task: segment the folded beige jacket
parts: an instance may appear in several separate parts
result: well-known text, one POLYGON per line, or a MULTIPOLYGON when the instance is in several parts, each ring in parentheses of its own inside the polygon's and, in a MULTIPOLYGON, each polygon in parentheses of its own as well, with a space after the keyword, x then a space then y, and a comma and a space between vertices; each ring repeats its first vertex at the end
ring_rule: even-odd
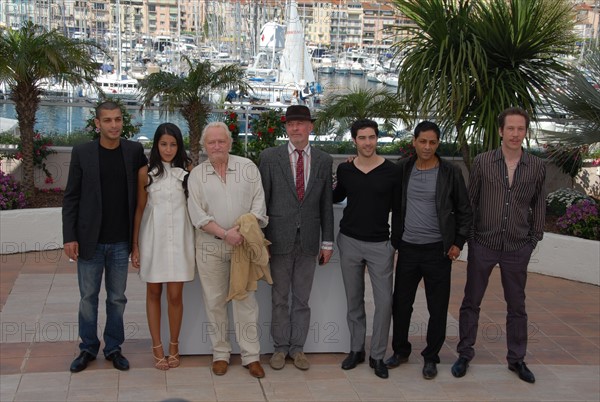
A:
POLYGON ((264 279, 269 285, 273 283, 270 272, 269 263, 269 257, 267 246, 272 243, 265 238, 264 234, 258 223, 256 217, 250 212, 239 217, 235 224, 239 226, 239 230, 241 234, 245 239, 242 245, 234 247, 231 263, 230 272, 230 283, 227 301, 234 299, 241 300, 247 297, 247 291, 256 291, 258 279, 264 279))

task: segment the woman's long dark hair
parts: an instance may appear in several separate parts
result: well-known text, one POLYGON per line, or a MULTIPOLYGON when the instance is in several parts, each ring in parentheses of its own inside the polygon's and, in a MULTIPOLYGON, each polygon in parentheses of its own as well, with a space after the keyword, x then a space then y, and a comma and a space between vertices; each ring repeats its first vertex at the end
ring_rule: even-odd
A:
MULTIPOLYGON (((153 144, 150 153, 148 169, 149 173, 155 169, 157 170, 156 177, 161 177, 165 172, 161 157, 159 152, 158 145, 163 135, 170 135, 176 139, 177 147, 177 153, 171 162, 171 166, 181 168, 187 171, 192 162, 185 150, 181 131, 178 126, 172 123, 162 123, 157 128, 153 140, 153 144)), ((183 185, 187 197, 187 174, 186 176, 183 185)), ((150 186, 154 178, 149 174, 149 182, 146 187, 150 186)))

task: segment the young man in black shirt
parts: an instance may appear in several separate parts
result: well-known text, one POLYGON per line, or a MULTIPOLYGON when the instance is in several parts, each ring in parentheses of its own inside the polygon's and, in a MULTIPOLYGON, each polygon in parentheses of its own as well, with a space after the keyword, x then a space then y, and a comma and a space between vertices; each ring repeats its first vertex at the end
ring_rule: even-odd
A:
POLYGON ((353 161, 340 164, 337 170, 337 184, 333 194, 333 202, 340 202, 347 198, 347 205, 344 210, 337 241, 340 253, 342 274, 348 305, 347 320, 351 336, 351 352, 342 364, 342 369, 348 370, 365 361, 366 316, 364 303, 365 273, 366 266, 372 283, 375 308, 369 362, 376 375, 381 378, 388 378, 388 369, 383 361, 388 341, 392 309, 393 261, 395 251, 390 242, 389 215, 393 205, 397 205, 392 199, 400 178, 397 165, 376 154, 378 131, 377 123, 368 119, 355 121, 351 128, 352 138, 356 145, 358 155, 353 161))
POLYGON ((129 361, 121 354, 121 345, 124 341, 123 314, 127 300, 125 296, 129 256, 132 246, 133 220, 136 204, 138 169, 148 163, 141 144, 122 139, 123 118, 120 106, 110 100, 97 106, 95 123, 100 135, 99 139, 73 147, 68 180, 64 195, 62 212, 63 226, 64 252, 71 259, 77 261, 78 282, 80 291, 79 317, 80 355, 71 363, 70 372, 83 371, 91 361, 95 359, 101 347, 97 329, 98 311, 98 296, 104 273, 107 297, 106 304, 106 324, 104 330, 104 356, 119 370, 129 370, 129 361))

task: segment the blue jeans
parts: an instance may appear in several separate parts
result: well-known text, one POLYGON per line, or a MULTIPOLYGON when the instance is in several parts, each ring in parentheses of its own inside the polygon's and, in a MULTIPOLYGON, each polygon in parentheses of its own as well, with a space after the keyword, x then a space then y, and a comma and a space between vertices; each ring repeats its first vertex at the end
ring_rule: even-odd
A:
POLYGON ((125 294, 128 269, 129 246, 127 242, 121 242, 110 244, 98 244, 93 258, 88 260, 78 258, 78 280, 81 300, 79 306, 79 335, 82 341, 79 346, 81 351, 86 351, 95 356, 99 353, 100 344, 97 327, 98 315, 98 297, 102 280, 103 270, 105 274, 105 287, 107 295, 106 304, 106 323, 103 336, 105 345, 103 352, 105 356, 121 350, 120 346, 124 341, 124 332, 123 315, 127 300, 125 294))

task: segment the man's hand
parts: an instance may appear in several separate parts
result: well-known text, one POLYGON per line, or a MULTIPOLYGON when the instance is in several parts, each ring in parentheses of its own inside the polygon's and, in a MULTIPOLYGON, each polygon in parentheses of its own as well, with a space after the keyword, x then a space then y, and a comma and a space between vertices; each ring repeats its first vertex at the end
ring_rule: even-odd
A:
POLYGON ((72 242, 64 243, 64 251, 67 256, 71 259, 75 261, 77 261, 79 253, 79 248, 77 240, 72 242))
POLYGON ((449 250, 447 254, 450 259, 454 261, 455 260, 457 259, 460 254, 461 250, 457 247, 458 246, 452 245, 449 250))
POLYGON ((329 250, 321 249, 319 254, 319 258, 318 261, 319 265, 324 265, 328 263, 333 253, 333 250, 329 250))
POLYGON ((223 240, 228 244, 232 246, 238 246, 242 244, 244 240, 244 238, 239 231, 239 226, 236 226, 232 228, 227 230, 227 233, 223 240))

